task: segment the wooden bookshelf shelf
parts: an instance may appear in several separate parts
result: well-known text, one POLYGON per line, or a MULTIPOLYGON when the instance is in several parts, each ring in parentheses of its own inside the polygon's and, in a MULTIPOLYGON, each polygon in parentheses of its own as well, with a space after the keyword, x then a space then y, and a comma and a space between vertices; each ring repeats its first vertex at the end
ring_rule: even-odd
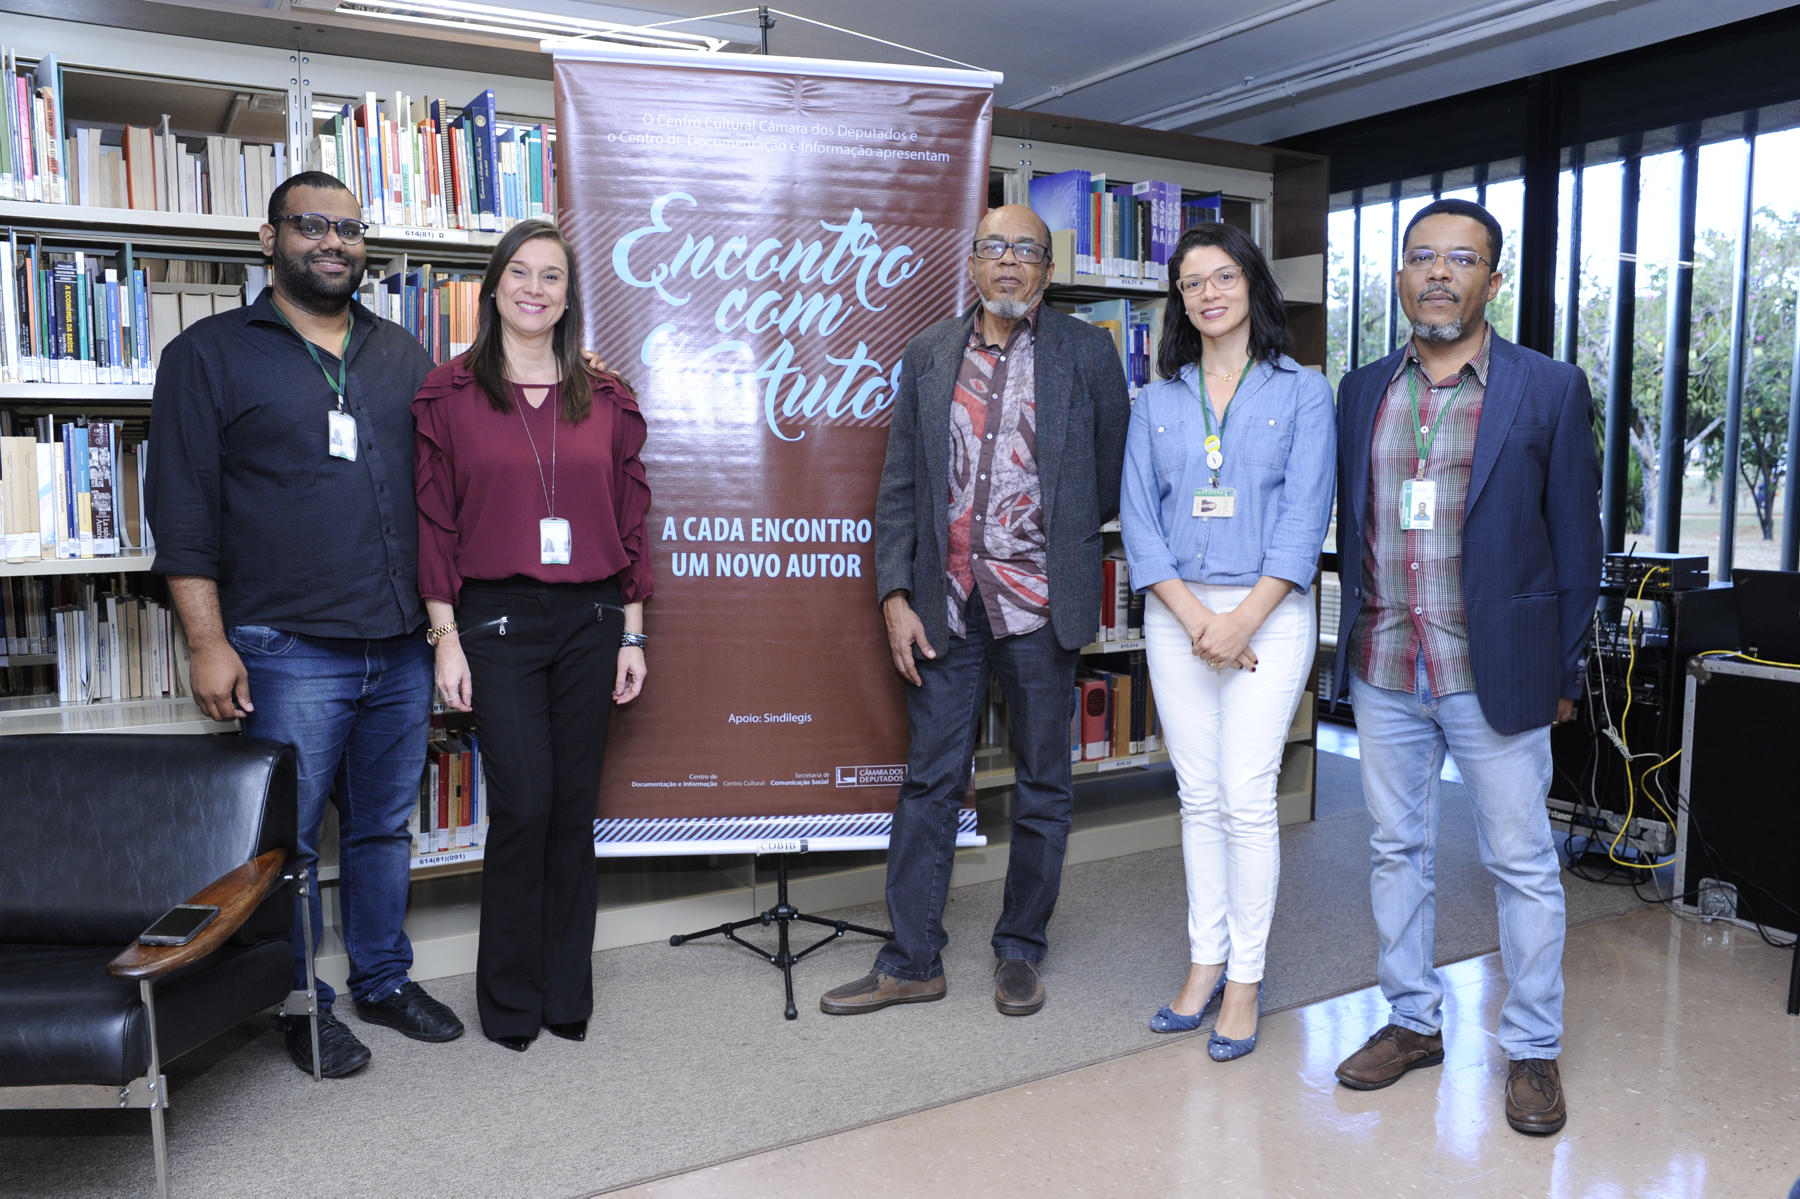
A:
POLYGON ((237 731, 237 722, 223 723, 210 720, 188 698, 168 698, 72 705, 59 703, 54 696, 38 695, 0 699, 0 736, 28 733, 83 733, 116 732, 174 734, 196 734, 237 731))
POLYGON ((67 559, 41 559, 18 562, 0 562, 0 577, 37 577, 55 575, 98 575, 145 572, 151 571, 154 560, 154 552, 132 550, 114 556, 67 559))
POLYGON ((8 200, 0 200, 0 224, 30 227, 49 227, 79 229, 104 229, 119 233, 202 235, 212 237, 236 235, 254 238, 263 223, 261 218, 137 209, 108 208, 95 206, 8 200))
POLYGON ((0 401, 43 401, 106 404, 121 402, 150 402, 154 391, 152 385, 29 382, 0 384, 0 401))
MULTIPOLYGON (((1169 759, 1167 751, 1159 750, 1153 752, 1072 763, 1072 775, 1077 778, 1129 769, 1137 769, 1166 763, 1169 759)), ((1015 781, 1015 771, 1010 766, 976 771, 973 784, 978 791, 1012 786, 1015 781)))
POLYGON ((1078 652, 1083 655, 1119 653, 1145 650, 1147 643, 1142 637, 1130 637, 1132 638, 1115 639, 1092 642, 1082 647, 1078 652))

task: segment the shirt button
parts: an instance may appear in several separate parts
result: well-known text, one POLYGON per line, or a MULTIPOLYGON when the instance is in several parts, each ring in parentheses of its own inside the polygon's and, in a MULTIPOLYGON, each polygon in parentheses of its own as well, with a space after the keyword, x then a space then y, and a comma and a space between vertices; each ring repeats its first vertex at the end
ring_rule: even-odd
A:
POLYGON ((994 435, 991 432, 986 434, 985 439, 988 440, 992 440, 994 435))
POLYGON ((1422 614, 1422 608, 1416 607, 1413 610, 1414 614, 1422 614))
POLYGON ((978 476, 978 479, 985 480, 987 476, 983 473, 978 476))
POLYGON ((1409 568, 1414 571, 1418 570, 1418 562, 1413 562, 1409 564, 1409 568))
POLYGON ((1421 425, 1419 431, 1422 434, 1429 434, 1430 431, 1429 426, 1421 425))
POLYGON ((1162 433, 1166 431, 1166 427, 1162 426, 1158 426, 1157 431, 1158 433, 1162 433))
POLYGON ((977 522, 981 522, 983 518, 980 514, 976 514, 973 519, 977 522))

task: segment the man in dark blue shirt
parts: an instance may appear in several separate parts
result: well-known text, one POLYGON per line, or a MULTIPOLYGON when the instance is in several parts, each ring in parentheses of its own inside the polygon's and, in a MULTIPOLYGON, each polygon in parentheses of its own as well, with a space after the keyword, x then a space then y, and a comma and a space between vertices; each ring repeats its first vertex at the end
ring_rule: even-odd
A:
MULTIPOLYGON (((404 927, 411 849, 407 826, 424 767, 432 675, 418 591, 410 402, 433 363, 413 336, 352 300, 367 263, 358 200, 336 178, 311 171, 291 177, 274 192, 260 240, 272 263, 271 286, 248 307, 201 320, 166 347, 156 376, 146 500, 157 543, 155 569, 166 576, 191 647, 191 689, 197 705, 214 720, 241 720, 246 733, 295 745, 299 770, 299 860, 311 876, 309 899, 315 950, 322 922, 316 876, 318 839, 328 795, 338 806, 341 928, 350 964, 348 983, 359 1017, 423 1041, 449 1041, 464 1031, 454 1014, 408 978, 413 953, 404 927)), ((341 1077, 368 1063, 370 1050, 331 1014, 334 990, 320 981, 319 1067, 324 1076, 341 1077)), ((285 1039, 296 1064, 310 1072, 314 1062, 308 1021, 290 1020, 285 1039)), ((304 934, 295 928, 296 988, 305 987, 304 934)))

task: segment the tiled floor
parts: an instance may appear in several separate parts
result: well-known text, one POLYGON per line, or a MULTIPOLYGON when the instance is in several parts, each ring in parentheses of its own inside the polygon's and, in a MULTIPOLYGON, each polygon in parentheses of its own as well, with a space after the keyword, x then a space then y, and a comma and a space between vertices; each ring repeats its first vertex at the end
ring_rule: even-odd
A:
MULTIPOLYGON (((1564 1076, 1571 1114, 1563 1133, 1541 1140, 1514 1133, 1505 1123, 1502 1098, 1505 1063, 1493 1037, 1506 987, 1497 953, 1446 968, 1446 1062, 1379 1092, 1354 1092, 1335 1085, 1333 1067, 1384 1020, 1385 1006, 1373 988, 1266 1017, 1258 1050, 1236 1063, 1213 1063, 1201 1035, 1040 1081, 622 1191, 649 1199, 908 1195, 1127 1196, 1717 1197, 1785 1199, 1800 1173, 1800 1019, 1784 1013, 1789 953, 1767 947, 1753 932, 1649 910, 1572 930, 1567 941, 1564 1076)), ((870 1019, 905 1019, 902 1008, 870 1019)))

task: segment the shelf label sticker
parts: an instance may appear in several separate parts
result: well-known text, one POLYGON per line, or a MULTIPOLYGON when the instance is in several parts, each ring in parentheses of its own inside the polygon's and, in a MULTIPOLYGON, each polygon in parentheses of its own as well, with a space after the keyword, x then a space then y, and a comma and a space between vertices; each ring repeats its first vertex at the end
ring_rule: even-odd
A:
POLYGON ((453 244, 467 244, 470 240, 468 231, 459 229, 401 226, 380 226, 370 232, 381 239, 395 239, 453 244))

